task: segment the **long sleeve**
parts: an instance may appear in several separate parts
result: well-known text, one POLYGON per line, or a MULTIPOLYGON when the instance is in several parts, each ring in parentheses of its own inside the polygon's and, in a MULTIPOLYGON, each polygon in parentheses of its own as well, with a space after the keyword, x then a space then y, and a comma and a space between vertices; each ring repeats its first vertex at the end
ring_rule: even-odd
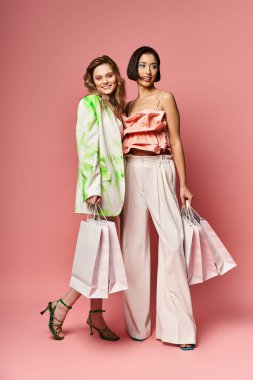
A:
POLYGON ((83 187, 82 191, 83 195, 83 201, 87 200, 90 197, 96 195, 101 196, 101 179, 99 161, 98 154, 99 156, 99 138, 100 108, 100 100, 98 96, 94 95, 89 96, 84 98, 79 102, 77 114, 76 136, 77 148, 79 163, 79 169, 83 177, 83 187))

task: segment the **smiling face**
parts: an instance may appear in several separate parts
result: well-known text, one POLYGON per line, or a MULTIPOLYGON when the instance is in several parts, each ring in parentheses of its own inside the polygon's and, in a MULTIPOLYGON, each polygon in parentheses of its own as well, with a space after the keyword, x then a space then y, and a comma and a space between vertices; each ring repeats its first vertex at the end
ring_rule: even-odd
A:
POLYGON ((157 61, 154 55, 146 53, 147 54, 142 54, 139 60, 138 67, 138 73, 139 77, 137 82, 143 86, 146 87, 153 87, 155 81, 157 76, 158 70, 158 66, 157 61))
POLYGON ((117 86, 117 80, 115 74, 112 70, 111 66, 108 64, 103 64, 96 67, 93 72, 93 80, 96 87, 99 92, 105 95, 111 95, 115 90, 117 86))

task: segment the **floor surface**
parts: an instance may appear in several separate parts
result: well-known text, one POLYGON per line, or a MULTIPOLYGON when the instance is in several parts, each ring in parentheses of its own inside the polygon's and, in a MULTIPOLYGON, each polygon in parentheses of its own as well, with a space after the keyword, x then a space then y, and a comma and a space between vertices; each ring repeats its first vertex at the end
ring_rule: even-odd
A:
POLYGON ((105 302, 104 306, 107 310, 105 315, 108 323, 122 338, 117 342, 109 342, 101 340, 97 333, 90 337, 88 327, 85 322, 89 305, 87 300, 83 298, 78 301, 69 314, 64 326, 65 338, 62 342, 54 340, 47 327, 48 319, 48 313, 41 316, 39 312, 46 306, 50 289, 54 287, 54 292, 59 294, 63 284, 48 277, 47 288, 39 292, 41 288, 40 281, 33 281, 33 292, 28 291, 29 280, 16 288, 14 293, 2 301, 1 325, 2 329, 1 338, 1 349, 0 380, 47 380, 88 379, 93 380, 136 379, 143 378, 148 380, 157 378, 166 379, 208 379, 253 380, 252 354, 253 334, 252 314, 247 310, 225 307, 214 311, 213 307, 202 309, 195 307, 195 316, 198 329, 198 344, 196 350, 189 352, 184 352, 175 346, 161 343, 155 339, 155 330, 149 339, 143 342, 136 342, 129 339, 124 330, 121 295, 113 295, 105 302))

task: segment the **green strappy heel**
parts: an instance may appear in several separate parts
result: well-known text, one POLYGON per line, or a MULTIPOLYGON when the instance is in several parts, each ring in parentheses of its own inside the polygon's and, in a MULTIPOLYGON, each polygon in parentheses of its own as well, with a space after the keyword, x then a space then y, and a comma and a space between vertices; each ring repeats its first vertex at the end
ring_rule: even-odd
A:
POLYGON ((42 316, 48 309, 50 316, 48 326, 52 334, 54 335, 55 339, 60 340, 64 339, 65 338, 61 336, 58 334, 62 332, 62 329, 63 321, 58 320, 55 316, 54 318, 54 312, 59 302, 61 302, 66 308, 71 309, 72 309, 72 306, 68 306, 67 303, 66 305, 62 299, 58 299, 60 300, 57 300, 54 306, 52 308, 52 302, 49 302, 47 308, 41 312, 40 313, 42 316), (55 323, 54 320, 58 321, 60 323, 55 323))
POLYGON ((94 326, 92 321, 91 314, 93 313, 97 313, 101 312, 101 313, 105 312, 105 310, 99 309, 95 310, 90 310, 87 322, 90 328, 90 335, 93 335, 93 329, 97 330, 101 338, 101 339, 111 341, 117 341, 120 339, 112 330, 111 331, 107 325, 104 329, 100 329, 94 326))

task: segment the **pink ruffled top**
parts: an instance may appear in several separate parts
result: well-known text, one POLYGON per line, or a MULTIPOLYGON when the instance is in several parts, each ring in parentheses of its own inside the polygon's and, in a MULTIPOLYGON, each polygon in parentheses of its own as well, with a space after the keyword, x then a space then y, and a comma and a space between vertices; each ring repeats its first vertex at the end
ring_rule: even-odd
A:
POLYGON ((136 113, 135 115, 128 117, 126 115, 122 115, 124 132, 123 149, 123 153, 126 154, 133 148, 147 151, 157 153, 155 154, 165 153, 170 150, 170 148, 167 125, 166 121, 164 117, 164 111, 154 110, 143 110, 136 113))

